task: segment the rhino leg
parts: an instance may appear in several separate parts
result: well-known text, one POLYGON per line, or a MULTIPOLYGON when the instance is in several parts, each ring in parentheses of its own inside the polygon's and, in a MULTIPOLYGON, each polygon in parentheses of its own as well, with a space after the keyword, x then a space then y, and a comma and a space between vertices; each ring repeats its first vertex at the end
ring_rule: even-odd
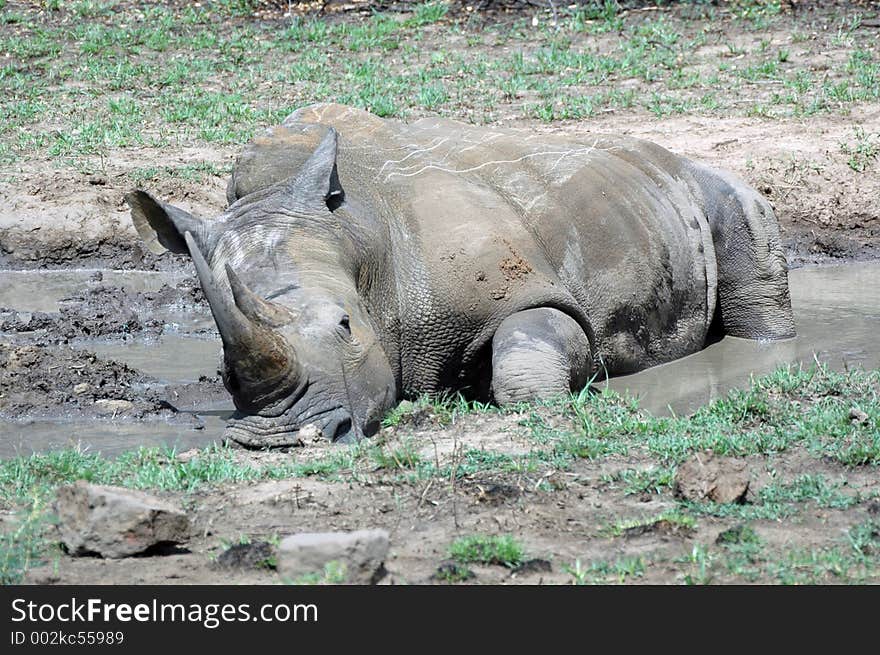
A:
POLYGON ((743 181, 732 174, 696 165, 696 176, 704 193, 706 213, 710 224, 715 251, 718 280, 718 315, 724 334, 751 339, 780 339, 793 337, 795 333, 787 276, 787 263, 780 239, 777 219, 768 201, 743 181))
POLYGON ((567 314, 553 308, 538 308, 517 312, 504 320, 493 337, 492 370, 492 391, 495 401, 501 405, 550 398, 578 390, 586 384, 592 372, 591 348, 587 337, 580 325, 567 314))

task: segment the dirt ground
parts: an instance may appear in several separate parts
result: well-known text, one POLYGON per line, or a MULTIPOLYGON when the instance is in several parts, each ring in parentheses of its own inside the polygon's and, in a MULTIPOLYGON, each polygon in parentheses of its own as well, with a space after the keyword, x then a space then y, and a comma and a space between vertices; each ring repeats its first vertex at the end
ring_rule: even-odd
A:
MULTIPOLYGON (((224 567, 217 559, 232 543, 270 541, 298 532, 386 528, 392 544, 382 584, 441 583, 452 540, 466 534, 513 534, 524 545, 526 563, 519 568, 470 563, 471 583, 697 583, 879 581, 877 570, 860 561, 839 563, 848 532, 856 525, 880 525, 877 465, 851 466, 795 448, 776 454, 743 457, 749 482, 745 503, 756 503, 765 488, 781 480, 825 479, 857 502, 801 503, 792 516, 699 515, 696 521, 682 521, 672 484, 634 493, 623 474, 657 469, 657 461, 644 451, 580 459, 568 467, 541 466, 523 471, 485 468, 450 478, 407 476, 407 467, 366 460, 340 478, 332 475, 225 484, 189 492, 160 492, 187 508, 195 527, 191 541, 169 555, 115 560, 69 557, 54 550, 43 565, 28 570, 24 581, 39 584, 275 583, 281 581, 275 570, 241 564, 224 567), (745 525, 757 535, 752 541, 729 537, 745 525), (766 557, 748 549, 760 542, 766 557)), ((186 258, 169 254, 157 257, 140 246, 123 199, 138 171, 212 165, 211 172, 197 176, 157 175, 143 185, 158 197, 201 215, 217 215, 225 206, 226 175, 241 144, 183 142, 179 145, 127 145, 84 156, 73 165, 59 165, 58 157, 39 149, 0 165, 0 268, 184 270, 189 278, 152 294, 96 285, 62 302, 58 312, 36 313, 0 307, 0 420, 64 417, 157 422, 196 420, 190 415, 177 415, 167 396, 209 397, 224 393, 216 376, 185 387, 160 388, 142 372, 70 347, 77 338, 150 340, 164 331, 156 315, 172 307, 206 315, 208 310, 186 258)), ((769 199, 777 213, 790 266, 836 263, 880 257, 880 178, 876 175, 874 135, 880 135, 880 100, 858 102, 836 111, 790 116, 681 112, 660 117, 640 107, 610 107, 585 118, 548 122, 522 116, 521 106, 529 97, 516 95, 493 115, 498 124, 554 133, 618 133, 653 140, 669 149, 741 175, 769 199)), ((508 414, 467 414, 448 424, 429 414, 384 429, 376 442, 381 450, 413 452, 439 470, 462 461, 464 451, 482 451, 486 457, 526 455, 536 448, 526 428, 531 412, 508 414)), ((724 22, 726 38, 744 51, 759 42, 800 44, 793 35, 848 11, 864 11, 862 4, 828 3, 812 10, 810 22, 789 9, 758 35, 747 23, 724 22)), ((242 465, 321 461, 336 447, 315 442, 288 452, 236 452, 242 465)), ((818 42, 798 52, 798 65, 818 76, 834 71, 847 47, 824 49, 834 36, 821 35, 818 42)), ((253 19, 264 25, 286 19, 265 2, 247 17, 237 16, 226 30, 253 19)), ((533 9, 487 12, 486 21, 532 20, 533 9)), ((419 45, 424 51, 441 50, 446 34, 439 28, 427 31, 419 45)), ((357 24, 362 14, 340 10, 325 20, 357 24)), ((707 18, 686 24, 694 34, 719 30, 707 18)), ((14 526, 16 507, 3 507, 1 527, 14 526)), ((859 44, 876 41, 868 13, 859 44)), ((651 92, 650 83, 629 81, 636 94, 651 92)), ((31 11, 32 3, 10 3, 10 7, 31 11)), ((566 416, 548 416, 547 421, 565 424, 566 416)), ((431 113, 416 107, 407 119, 431 113)))
MULTIPOLYGON (((438 575, 450 561, 449 546, 458 535, 512 534, 523 546, 526 554, 520 567, 474 564, 465 567, 475 575, 466 582, 482 584, 743 583, 877 581, 876 575, 837 561, 839 554, 827 545, 838 541, 854 525, 877 520, 880 504, 876 499, 841 509, 813 506, 793 518, 756 520, 703 516, 693 525, 677 520, 675 497, 669 492, 631 494, 615 478, 623 471, 651 467, 651 459, 639 456, 615 456, 596 461, 582 460, 568 470, 545 473, 482 473, 455 479, 404 482, 392 471, 377 466, 346 480, 328 481, 306 478, 226 485, 213 491, 162 495, 188 508, 195 536, 182 548, 166 556, 111 560, 54 555, 47 565, 32 569, 25 580, 38 584, 216 584, 267 584, 285 581, 274 570, 245 563, 223 565, 222 554, 235 544, 277 543, 279 537, 293 533, 384 528, 390 532, 391 549, 381 584, 428 584, 449 582, 438 575), (752 530, 761 550, 737 552, 738 543, 726 544, 727 537, 744 529, 752 530)), ((448 429, 404 430, 406 442, 443 465, 455 461, 465 446, 503 454, 528 452, 529 442, 513 429, 522 416, 503 419, 469 418, 448 429)), ((877 490, 876 467, 844 467, 795 450, 773 457, 751 457, 743 459, 750 486, 745 502, 752 504, 772 480, 793 480, 808 474, 845 482, 846 493, 870 498, 877 490)), ((280 458, 314 461, 330 447, 317 443, 290 453, 240 454, 249 464, 280 458)), ((383 436, 392 446, 400 436, 389 430, 383 436)))

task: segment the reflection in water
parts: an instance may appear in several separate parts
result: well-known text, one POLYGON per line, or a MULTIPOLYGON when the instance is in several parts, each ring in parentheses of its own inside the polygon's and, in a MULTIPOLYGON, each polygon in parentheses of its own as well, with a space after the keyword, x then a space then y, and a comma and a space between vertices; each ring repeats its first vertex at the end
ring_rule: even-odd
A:
POLYGON ((95 353, 102 358, 126 363, 133 368, 167 383, 189 383, 198 381, 200 376, 218 376, 222 350, 220 338, 195 338, 168 332, 155 340, 146 341, 138 340, 127 341, 91 340, 76 341, 75 346, 95 353))
POLYGON ((880 366, 880 347, 876 344, 880 323, 880 265, 874 262, 833 267, 799 269, 789 272, 790 287, 798 334, 797 338, 776 342, 758 342, 728 337, 691 356, 631 375, 610 379, 607 384, 610 388, 639 398, 642 407, 655 414, 688 414, 702 405, 724 395, 732 388, 748 385, 751 375, 759 376, 770 372, 781 364, 798 362, 810 365, 817 360, 837 369, 858 366, 873 368, 880 366))
MULTIPOLYGON (((800 269, 790 272, 790 285, 798 332, 797 338, 780 342, 758 342, 728 337, 689 357, 628 376, 611 379, 607 383, 612 389, 638 397, 643 408, 655 413, 688 413, 736 388, 748 384, 750 376, 768 373, 779 365, 789 362, 813 363, 814 358, 840 370, 846 366, 880 367, 880 348, 877 344, 877 329, 880 324, 880 262, 833 267, 800 269)), ((134 423, 42 421, 0 423, 0 458, 40 450, 77 446, 110 454, 146 445, 172 444, 180 449, 207 445, 221 438, 225 417, 231 409, 231 399, 228 407, 211 407, 212 411, 200 412, 206 426, 201 430, 161 423, 134 423)), ((220 349, 219 339, 192 338, 171 333, 156 341, 87 341, 77 344, 110 359, 120 360, 168 383, 192 382, 202 374, 216 374, 220 349)), ((52 310, 57 299, 81 288, 92 272, 32 271, 23 276, 15 272, 0 272, 0 305, 27 310, 52 310), (28 279, 24 288, 16 276, 28 279), (46 275, 46 286, 36 283, 46 275)), ((119 279, 104 271, 104 284, 128 284, 132 290, 153 289, 168 281, 168 274, 120 273, 119 279)), ((194 326, 211 320, 207 314, 180 316, 179 322, 194 326)))

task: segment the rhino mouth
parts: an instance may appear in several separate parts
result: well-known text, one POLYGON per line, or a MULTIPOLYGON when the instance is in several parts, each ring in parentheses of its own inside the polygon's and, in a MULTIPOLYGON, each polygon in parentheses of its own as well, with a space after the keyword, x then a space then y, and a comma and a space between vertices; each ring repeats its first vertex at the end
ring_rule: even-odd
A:
POLYGON ((341 406, 337 406, 298 420, 285 416, 271 417, 245 414, 237 412, 230 418, 225 431, 225 438, 245 447, 255 449, 281 448, 302 445, 301 428, 306 425, 315 425, 322 435, 331 442, 346 443, 356 441, 358 437, 349 411, 341 406))

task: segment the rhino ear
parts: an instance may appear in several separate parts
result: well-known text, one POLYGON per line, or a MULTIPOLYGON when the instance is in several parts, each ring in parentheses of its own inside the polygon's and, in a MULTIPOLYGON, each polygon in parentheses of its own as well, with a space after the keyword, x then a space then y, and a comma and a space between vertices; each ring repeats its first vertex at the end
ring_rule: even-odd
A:
POLYGON ((292 191, 299 197, 305 196, 310 200, 326 203, 327 207, 332 211, 339 207, 344 200, 345 194, 338 177, 337 164, 338 135, 335 129, 330 127, 316 149, 304 164, 295 178, 292 191))
POLYGON ((179 208, 163 203, 144 191, 136 190, 125 195, 125 199, 131 210, 132 220, 139 235, 152 253, 159 254, 169 250, 175 253, 189 253, 183 234, 188 231, 192 233, 198 241, 203 241, 206 233, 206 229, 204 221, 179 208))

